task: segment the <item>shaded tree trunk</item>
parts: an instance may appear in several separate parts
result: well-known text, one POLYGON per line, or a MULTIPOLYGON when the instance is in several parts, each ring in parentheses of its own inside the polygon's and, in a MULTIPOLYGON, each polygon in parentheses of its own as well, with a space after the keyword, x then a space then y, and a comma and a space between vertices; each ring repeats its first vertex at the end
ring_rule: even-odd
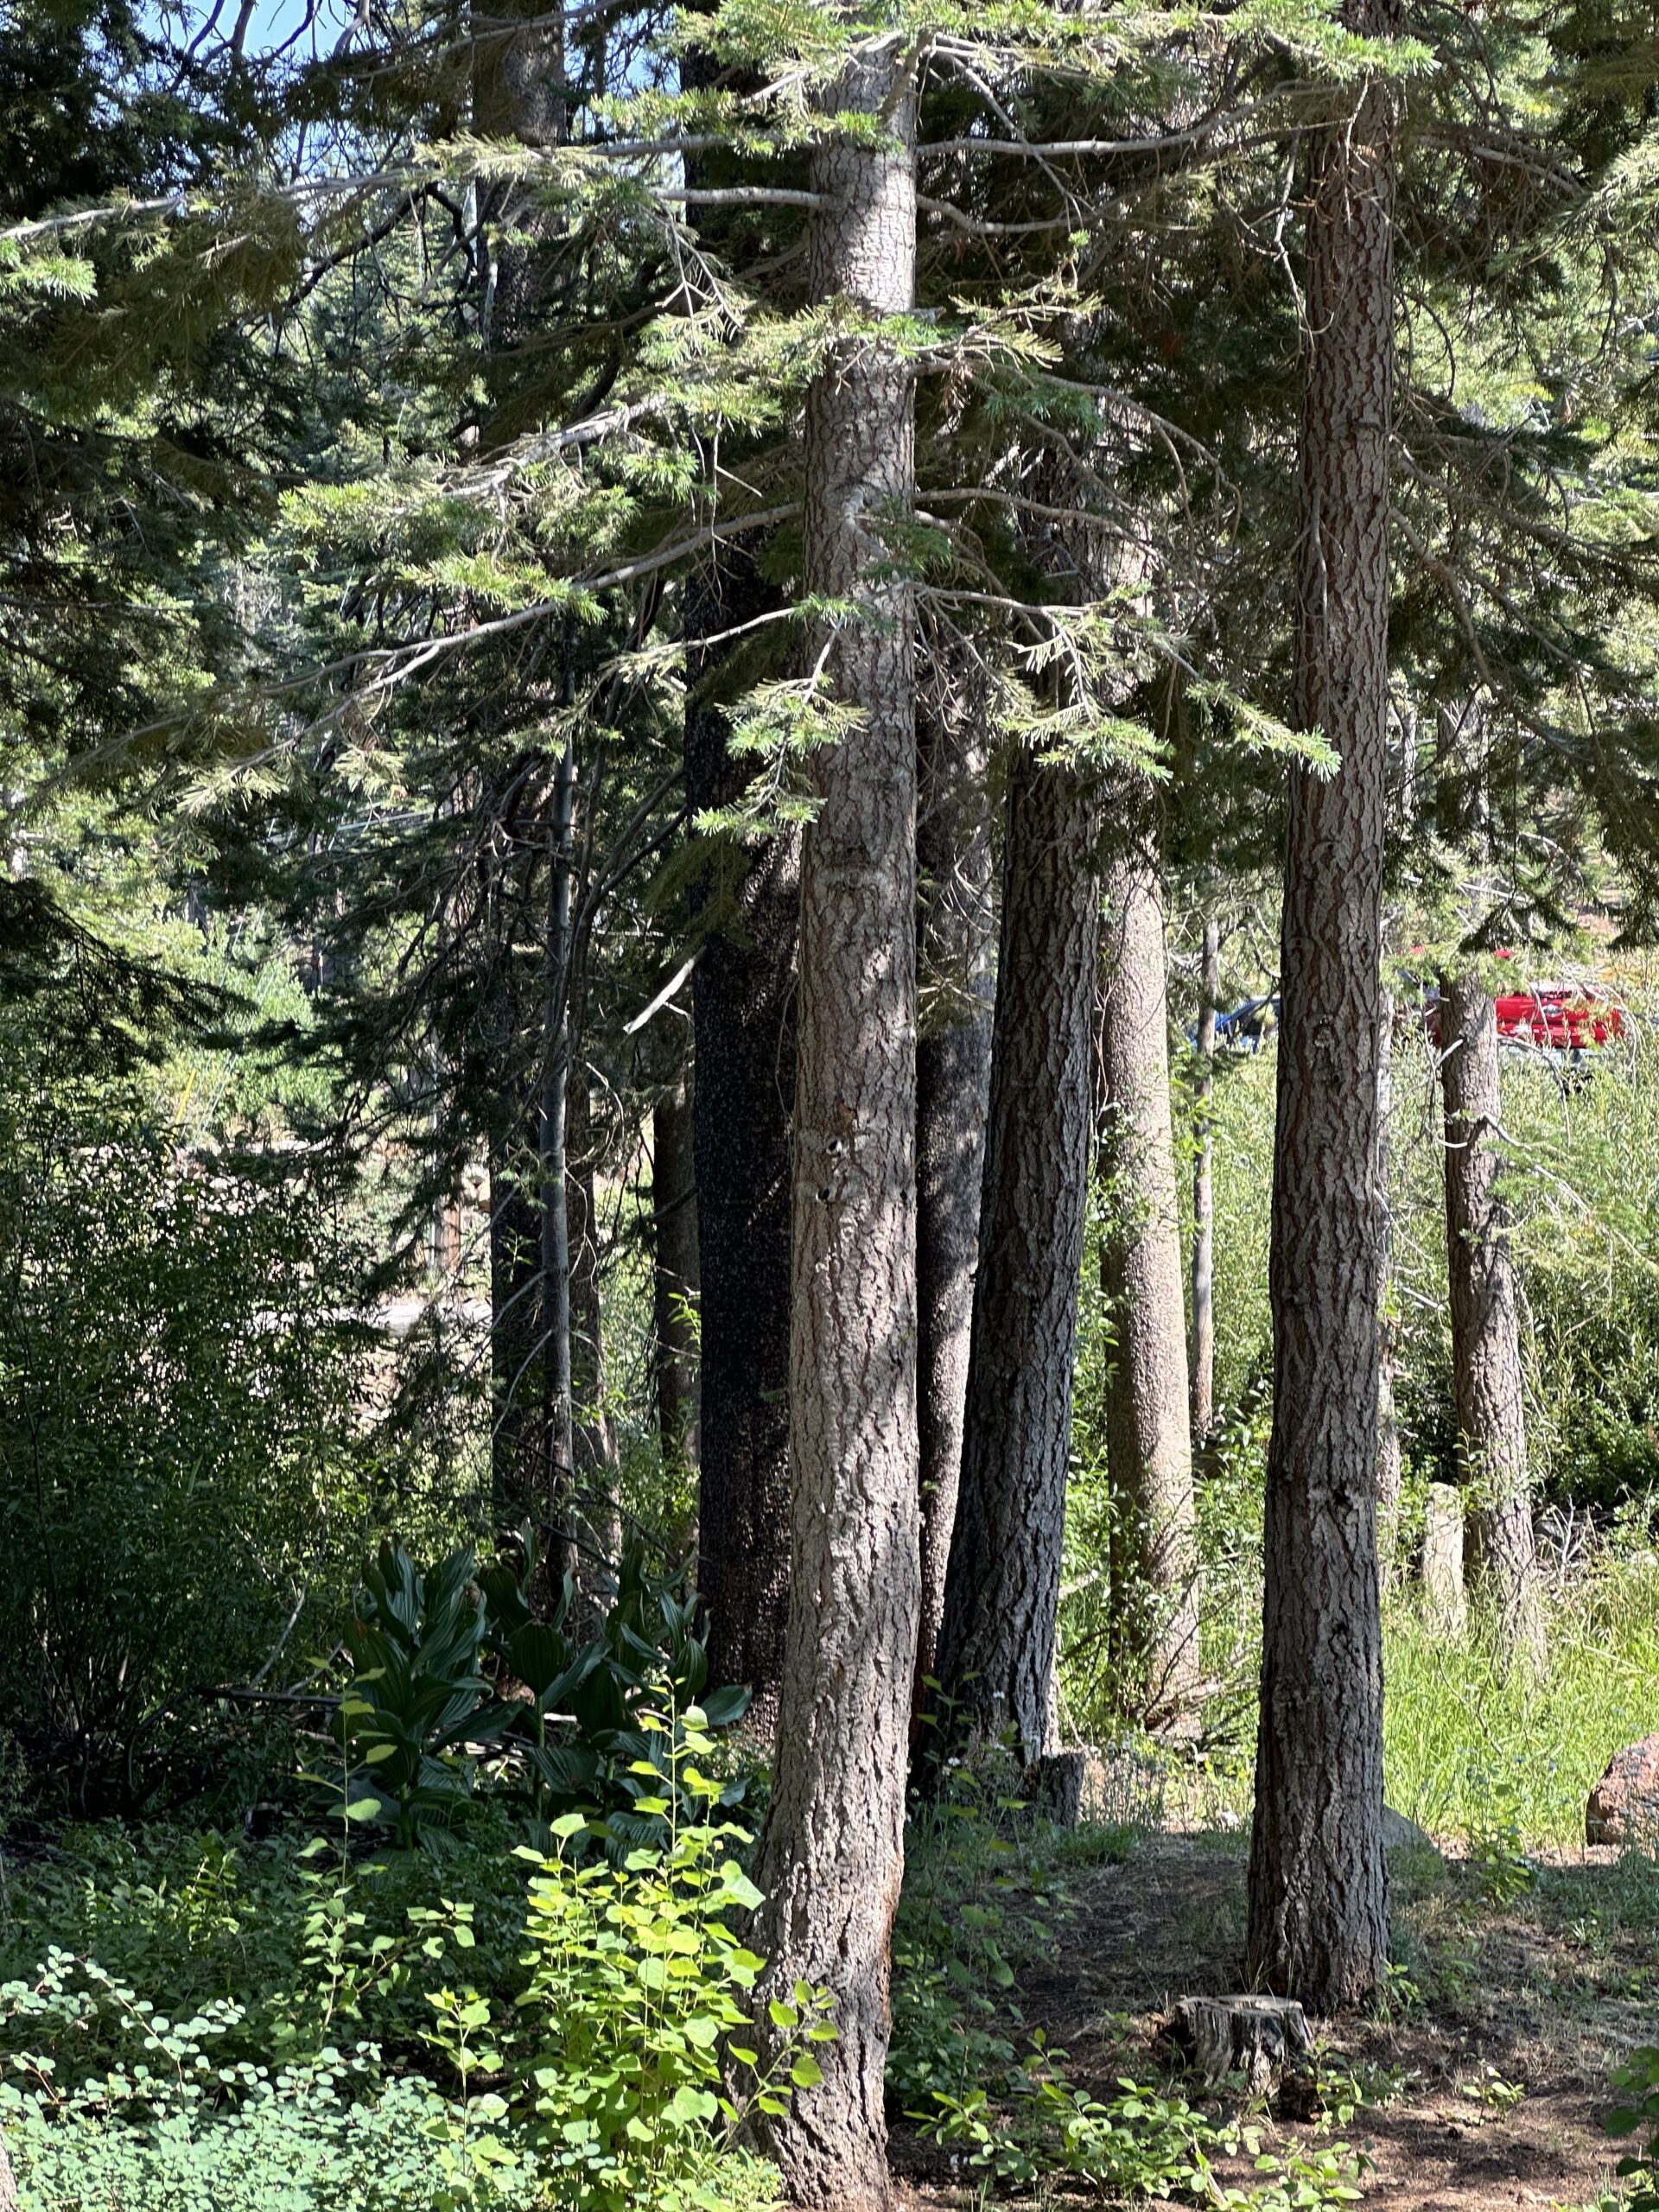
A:
MULTIPOLYGON (((831 1991, 837 2040, 818 2048, 824 2077, 767 2126, 768 2144, 793 2203, 858 2212, 888 2203, 883 2078, 890 2028, 890 1935, 902 1876, 907 1726, 919 1603, 916 1377, 915 960, 915 732, 912 594, 891 572, 881 522, 907 516, 913 495, 912 391, 907 368, 880 338, 858 334, 836 340, 806 396, 803 588, 864 608, 813 641, 829 697, 859 714, 856 727, 810 757, 819 808, 803 849, 791 1358, 791 1598, 772 1801, 759 1856, 755 1947, 768 1957, 761 2005, 803 1980, 831 1991)), ((807 264, 809 297, 885 316, 912 305, 915 245, 914 54, 892 39, 857 49, 826 98, 830 109, 880 117, 885 144, 829 137, 813 151, 807 264)))
POLYGON ((652 1135, 654 1367, 659 1437, 665 1462, 696 1468, 698 1463, 699 1374, 697 1304, 699 1293, 698 1203, 695 1163, 693 1078, 689 1075, 653 1109, 652 1135))
MULTIPOLYGON (((753 1688, 752 1727, 766 1741, 774 1729, 785 1649, 790 1567, 789 1381, 791 1280, 791 1134, 796 1079, 795 964, 798 922, 799 837, 791 831, 758 849, 715 844, 692 895, 702 935, 694 980, 694 1131, 701 1296, 698 1586, 707 1610, 711 1680, 753 1688)), ((773 667, 767 628, 733 639, 724 634, 779 612, 784 599, 745 546, 728 545, 701 567, 687 593, 686 792, 692 815, 732 805, 755 771, 728 751, 727 705, 773 667)), ((684 89, 753 90, 755 80, 694 45, 681 65, 684 89)), ((715 189, 744 182, 744 160, 716 149, 688 163, 688 181, 715 189)), ((723 227, 743 220, 709 211, 701 226, 741 271, 746 236, 723 227)))
POLYGON ((1057 1611, 1064 1528, 1077 1294, 1085 1217, 1091 1098, 1091 1027, 1099 923, 1098 798, 1094 785, 1067 769, 1039 765, 1023 749, 1010 766, 989 1109, 961 1484, 947 1575, 938 1670, 958 1728, 995 1734, 1009 1729, 1028 1759, 1052 1747, 1057 1611))
POLYGON ((1217 1000, 1219 989, 1219 925, 1211 916, 1204 922, 1197 1042, 1198 1061, 1192 1194, 1194 1227, 1191 1261, 1192 1351, 1190 1380, 1190 1426, 1195 1449, 1206 1442, 1214 1422, 1214 1262, 1213 1111, 1217 1000))
POLYGON ((1508 1657, 1540 1656, 1542 1629, 1529 1491, 1522 1356, 1516 1279, 1510 1246, 1508 1210, 1498 1186, 1498 1159, 1494 1142, 1502 1122, 1496 1008, 1491 996, 1475 970, 1465 968, 1441 984, 1441 1069, 1445 1115, 1445 1190, 1454 1392, 1477 1567, 1495 1608, 1500 1643, 1508 1657))
POLYGON ((1102 1236, 1101 1281, 1117 1342, 1106 1392, 1108 1464, 1112 1491, 1111 1637, 1115 1683, 1127 1709, 1150 1727, 1176 1734, 1195 1734, 1199 1720, 1198 1577, 1180 1239, 1171 1109, 1166 952, 1160 879, 1154 833, 1138 829, 1106 868, 1100 1041, 1106 1101, 1103 1148, 1116 1208, 1102 1236))
MULTIPOLYGON (((1366 78, 1351 92, 1352 111, 1306 139, 1306 269, 1297 586, 1296 717, 1300 728, 1321 730, 1342 764, 1329 779, 1292 767, 1281 962, 1281 1002, 1270 1268, 1275 1397, 1265 1497, 1263 1653, 1249 1883, 1249 1964, 1255 1981, 1325 2012, 1365 2001, 1387 1958, 1382 1756, 1382 1688, 1375 1505, 1383 1213, 1376 1182, 1382 891, 1388 795, 1389 450, 1394 372, 1393 251, 1397 94, 1385 82, 1366 78)), ((1388 35, 1399 29, 1397 0, 1348 0, 1342 21, 1360 34, 1388 35)))
MULTIPOLYGON (((696 1080, 692 1107, 701 1288, 701 1358, 698 1588, 707 1610, 711 1680, 751 1686, 756 1731, 770 1734, 783 1673, 789 1593, 789 1344, 791 1284, 790 1126, 795 1095, 795 960, 798 933, 799 841, 790 833, 752 852, 728 846, 714 854, 697 893, 705 935, 693 978, 696 1080)), ((689 648, 685 745, 687 793, 693 812, 731 804, 750 777, 749 765, 731 760, 719 690, 742 683, 743 666, 727 651, 702 652, 689 648)), ((723 555, 690 596, 689 628, 709 636, 776 606, 777 595, 741 556, 723 555)))
POLYGON ((935 1675, 947 1568, 960 1478, 991 1055, 994 938, 993 858, 983 783, 987 762, 985 702, 978 670, 947 658, 937 662, 923 693, 918 719, 918 954, 921 1007, 917 1067, 918 1408, 922 1599, 914 1704, 918 1713, 929 1706, 925 1680, 935 1675))

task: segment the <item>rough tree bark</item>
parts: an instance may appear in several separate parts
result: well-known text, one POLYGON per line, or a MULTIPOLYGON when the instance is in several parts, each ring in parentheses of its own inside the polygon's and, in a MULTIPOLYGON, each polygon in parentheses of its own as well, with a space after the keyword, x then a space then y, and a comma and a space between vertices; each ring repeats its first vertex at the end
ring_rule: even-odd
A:
POLYGON ((1538 1656, 1542 1630, 1529 1479, 1522 1369, 1516 1279, 1510 1246, 1508 1210, 1498 1186, 1495 1138, 1502 1122, 1496 1008, 1477 971, 1466 967, 1441 984, 1441 1071, 1445 1114, 1445 1189, 1454 1391, 1477 1569, 1494 1606, 1501 1645, 1508 1658, 1538 1656))
POLYGON ((1010 765, 989 1108, 961 1486, 950 1557, 938 1669, 958 1730, 998 1734, 1010 1728, 1027 1758, 1052 1748, 1052 1683, 1070 1432, 1077 1300, 1085 1217, 1091 1097, 1091 1034, 1100 900, 1096 857, 1100 809, 1094 783, 1020 752, 1010 765))
POLYGON ((652 1135, 654 1363, 659 1437, 665 1461, 695 1469, 698 1464, 699 1385, 697 1304, 700 1283, 697 1196, 694 1138, 693 1078, 689 1073, 653 1109, 652 1135))
POLYGON ((1117 1217, 1107 1223, 1101 1243, 1101 1282, 1117 1341, 1106 1391, 1108 1465, 1113 1496, 1110 1613, 1114 1680, 1128 1709, 1152 1729, 1191 1735, 1199 1726, 1198 1573, 1180 1243, 1169 1080, 1166 957, 1158 853, 1145 795, 1130 798, 1128 830, 1106 866, 1100 1033, 1105 1100, 1103 1163, 1112 1177, 1117 1217))
POLYGON ((1214 1421, 1214 1259, 1213 1109, 1217 1001, 1219 990, 1219 924, 1211 916, 1204 921, 1197 1044, 1198 1062, 1192 1193, 1194 1226, 1191 1260, 1192 1351, 1190 1380, 1190 1426, 1194 1447, 1201 1447, 1208 1438, 1214 1421))
MULTIPOLYGON (((706 927, 694 976, 695 1082, 693 1113, 701 1279, 701 1434, 698 1588, 707 1609, 711 1680, 751 1686, 756 1732, 771 1732, 782 1678, 789 1596, 789 1349, 791 1277, 790 1132, 795 1091, 795 969, 800 842, 791 833, 749 853, 728 847, 714 855, 697 892, 706 927)), ((694 812, 732 804, 753 771, 728 753, 727 715, 718 700, 727 684, 741 689, 742 670, 722 648, 707 652, 690 645, 684 743, 688 799, 694 812)), ((776 594, 741 554, 706 571, 688 601, 689 630, 709 636, 776 606, 776 594)))
MULTIPOLYGON (((1376 1986, 1386 1956, 1385 1873, 1382 1842, 1382 1669, 1375 1497, 1383 1212, 1376 1184, 1382 875, 1387 817, 1387 663, 1389 435, 1394 375, 1393 256, 1397 93, 1375 77, 1360 80, 1348 113, 1306 138, 1306 327, 1297 583, 1296 715, 1300 728, 1321 730, 1342 763, 1329 779, 1293 766, 1281 938, 1281 1003, 1270 1268, 1275 1389, 1266 1494, 1262 1672, 1249 1879, 1249 1960, 1254 1980, 1325 2012, 1363 2003, 1376 1986)), ((1400 28, 1399 0, 1347 0, 1342 21, 1357 33, 1389 36, 1400 28)))
MULTIPOLYGON (((811 644, 830 698, 860 715, 856 725, 811 758, 819 810, 803 846, 791 1382, 792 1594, 772 1801, 759 1856, 756 1948, 768 1957, 761 2003, 803 1980, 830 1989, 837 2039, 819 2048, 823 2078, 769 2126, 768 2144, 794 2203, 861 2212, 888 2203, 883 2077, 890 2027, 890 1936, 902 1875, 907 1728, 919 1598, 916 1386, 915 953, 915 749, 912 594, 892 572, 881 522, 908 514, 913 493, 913 399, 909 373, 892 346, 868 330, 835 340, 805 401, 804 589, 862 607, 811 644)), ((855 48, 825 99, 829 111, 880 118, 884 137, 872 144, 829 130, 812 153, 808 296, 870 316, 901 313, 912 305, 916 213, 914 50, 891 37, 855 48)))
POLYGON ((941 650, 937 655, 918 703, 918 959, 921 1010, 917 1068, 918 1405, 922 1603, 916 1666, 915 1711, 929 1707, 926 1679, 935 1676, 946 1573, 960 1478, 991 1055, 994 936, 993 855, 983 785, 987 760, 984 685, 976 665, 941 650))
MULTIPOLYGON (((692 897, 703 933, 693 985, 696 1082, 692 1107, 701 1284, 698 1588, 706 1606, 711 1681, 749 1685, 753 1694, 750 1724, 761 1741, 771 1739, 784 1667, 790 1573, 789 1378, 791 1274, 791 1133, 796 1075, 795 965, 798 918, 799 838, 791 831, 755 849, 724 843, 713 849, 692 897)), ((685 788, 691 815, 732 806, 756 771, 728 752, 727 707, 759 677, 772 672, 769 630, 727 642, 724 634, 779 610, 784 599, 744 546, 728 544, 702 564, 686 594, 685 788)), ((753 82, 694 46, 681 66, 684 89, 753 90, 753 82)), ((688 165, 688 181, 714 188, 743 183, 744 164, 716 151, 688 165)), ((702 221, 718 247, 728 245, 717 213, 702 221)))

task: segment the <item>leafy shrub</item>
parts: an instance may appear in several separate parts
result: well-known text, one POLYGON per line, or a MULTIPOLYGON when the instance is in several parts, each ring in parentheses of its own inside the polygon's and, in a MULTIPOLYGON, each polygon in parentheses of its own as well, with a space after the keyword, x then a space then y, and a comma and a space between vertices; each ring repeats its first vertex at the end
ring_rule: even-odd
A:
MULTIPOLYGON (((350 1819, 391 1827, 403 1847, 446 1840, 474 1796, 484 1762, 525 1808, 543 1841, 553 1821, 574 1811, 619 1859, 634 1847, 662 1847, 670 1830, 653 1802, 666 1793, 683 1818, 696 1815, 701 1802, 679 1796, 687 1709, 696 1707, 701 1735, 728 1728, 747 1709, 749 1691, 730 1685, 707 1693, 708 1651, 695 1630, 695 1602, 677 1595, 677 1578, 654 1579, 637 1543, 624 1551, 600 1635, 580 1646, 565 1633, 575 1596, 568 1579, 550 1620, 537 1617, 528 1598, 538 1562, 527 1538, 521 1570, 502 1560, 480 1572, 471 1549, 456 1551, 423 1574, 397 1544, 386 1544, 364 1583, 346 1643, 356 1669, 335 1713, 341 1772, 317 1778, 350 1819), (484 1670, 497 1668, 499 1696, 484 1670)), ((721 1804, 737 1803, 745 1787, 740 1777, 720 1785, 721 1804)))
POLYGON ((0 1065, 0 1543, 8 1566, 0 1602, 0 1700, 37 1782, 82 1812, 143 1799, 163 1776, 178 1790, 209 1783, 224 1758, 200 1737, 199 1693, 246 1679, 281 1642, 342 1611, 352 1560, 359 1555, 376 1472, 359 1411, 365 1332, 340 1317, 355 1306, 356 1255, 336 1233, 326 1197, 282 1162, 220 1160, 181 1165, 136 1098, 80 1088, 30 1092, 0 1065))

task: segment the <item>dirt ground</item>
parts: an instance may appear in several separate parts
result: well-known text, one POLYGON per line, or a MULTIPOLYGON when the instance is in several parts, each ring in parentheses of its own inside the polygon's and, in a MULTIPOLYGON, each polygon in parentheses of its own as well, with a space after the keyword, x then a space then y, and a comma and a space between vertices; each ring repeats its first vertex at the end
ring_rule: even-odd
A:
MULTIPOLYGON (((1368 2094, 1344 2123, 1330 2113, 1311 2127, 1267 2122, 1263 2148, 1342 2139, 1367 2155, 1362 2202, 1380 2212, 1485 2212, 1496 2207, 1594 2208, 1612 2183, 1619 2147, 1605 2134, 1611 2069, 1625 2050, 1659 2039, 1659 1872, 1652 1859, 1591 1850, 1513 1871, 1420 1852, 1395 1854, 1390 1873, 1395 1977, 1384 2016, 1319 2027, 1322 2075, 1354 2077, 1368 2094)), ((1108 2094, 1120 2075, 1144 2082, 1169 2079, 1158 2028, 1179 1994, 1224 1994, 1241 1988, 1245 1909, 1243 1844, 1236 1834, 1148 1837, 1122 1864, 1081 1869, 1070 1878, 1071 1904, 1050 1960, 1020 1973, 1018 1997, 1027 2023, 1070 2053, 1072 2081, 1108 2094)), ((899 2129, 892 2155, 904 2212, 978 2204, 938 2147, 899 2129)), ((1227 2180, 1254 2179, 1245 2161, 1227 2180)))

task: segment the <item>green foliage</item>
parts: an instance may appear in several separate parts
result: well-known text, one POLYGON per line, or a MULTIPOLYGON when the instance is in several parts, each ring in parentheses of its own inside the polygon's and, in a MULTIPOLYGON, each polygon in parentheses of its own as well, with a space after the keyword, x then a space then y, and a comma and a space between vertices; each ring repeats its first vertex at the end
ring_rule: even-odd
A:
POLYGON ((212 1783, 201 1699, 239 1682, 338 1613, 376 1494, 405 1478, 405 1467, 380 1460, 359 1414, 370 1339, 354 1321, 361 1257, 302 1156, 177 1155, 143 1096, 86 1082, 28 1087, 28 1061, 0 1046, 0 1534, 9 1566, 0 1609, 0 1695, 41 1789, 84 1809, 141 1799, 162 1780, 175 1791, 212 1783))
POLYGON ((1618 2171, 1630 2185, 1625 2202, 1630 2212, 1659 2212, 1659 2047, 1643 2046, 1635 2050, 1614 2076, 1614 2086, 1622 2100, 1609 2116, 1608 2130, 1618 2138, 1638 2137, 1638 2146, 1619 2161, 1618 2171))
POLYGON ((527 1889, 500 1878, 506 1845, 499 1833, 459 1838, 437 1886, 431 1859, 409 1853, 385 1865, 279 1845, 242 1859, 214 1838, 158 1837, 143 1847, 109 1827, 82 1834, 82 1859, 32 1872, 14 1888, 3 1967, 29 1966, 0 1986, 0 2120, 29 2205, 48 2212, 447 2212, 554 2207, 567 2212, 759 2212, 776 2200, 770 2171, 734 2143, 749 2110, 774 2111, 817 2078, 813 2047, 834 2034, 818 1991, 774 2004, 765 2059, 749 2047, 750 1993, 763 1963, 729 1925, 755 1901, 739 1862, 747 1835, 716 1817, 721 1785, 702 1775, 715 1746, 693 1711, 683 1713, 676 1779, 706 1816, 683 1824, 666 1799, 667 1844, 617 1866, 586 1850, 580 1816, 565 1815, 548 1853, 520 1850, 534 1868, 527 1889), (56 1929, 127 1961, 120 1970, 53 1940, 56 1929))
MULTIPOLYGON (((503 1560, 479 1571, 471 1548, 458 1549, 424 1574, 396 1543, 387 1543, 365 1580, 346 1643, 355 1668, 334 1712, 341 1771, 314 1774, 346 1819, 390 1827, 404 1847, 443 1845, 475 1802, 481 1765, 526 1808, 536 1833, 545 1840, 554 1820, 575 1815, 579 1834, 596 1834, 619 1862, 635 1847, 662 1847, 669 1834, 664 1802, 689 1817, 699 1803, 681 1793, 691 1712, 699 1739, 731 1726, 748 1707, 748 1689, 729 1685, 707 1693, 707 1649, 696 1631, 695 1602, 678 1595, 679 1576, 655 1577, 638 1541, 624 1549, 599 1635, 579 1645, 565 1633, 576 1596, 569 1577, 545 1619, 531 1607, 539 1567, 533 1538, 524 1534, 519 1568, 503 1560), (484 1669, 493 1662, 505 1694, 497 1694, 484 1669)), ((728 1777, 716 1786, 721 1804, 734 1805, 744 1794, 741 1777, 728 1777)))
POLYGON ((479 1750, 504 1732, 512 1714, 492 1700, 479 1663, 484 1633, 484 1598, 474 1586, 475 1559, 470 1548, 454 1552, 423 1576, 399 1546, 387 1542, 366 1575, 345 1641, 355 1669, 335 1712, 335 1735, 344 1755, 344 1770, 335 1789, 343 1817, 392 1826, 403 1847, 439 1836, 472 1798, 479 1750))

